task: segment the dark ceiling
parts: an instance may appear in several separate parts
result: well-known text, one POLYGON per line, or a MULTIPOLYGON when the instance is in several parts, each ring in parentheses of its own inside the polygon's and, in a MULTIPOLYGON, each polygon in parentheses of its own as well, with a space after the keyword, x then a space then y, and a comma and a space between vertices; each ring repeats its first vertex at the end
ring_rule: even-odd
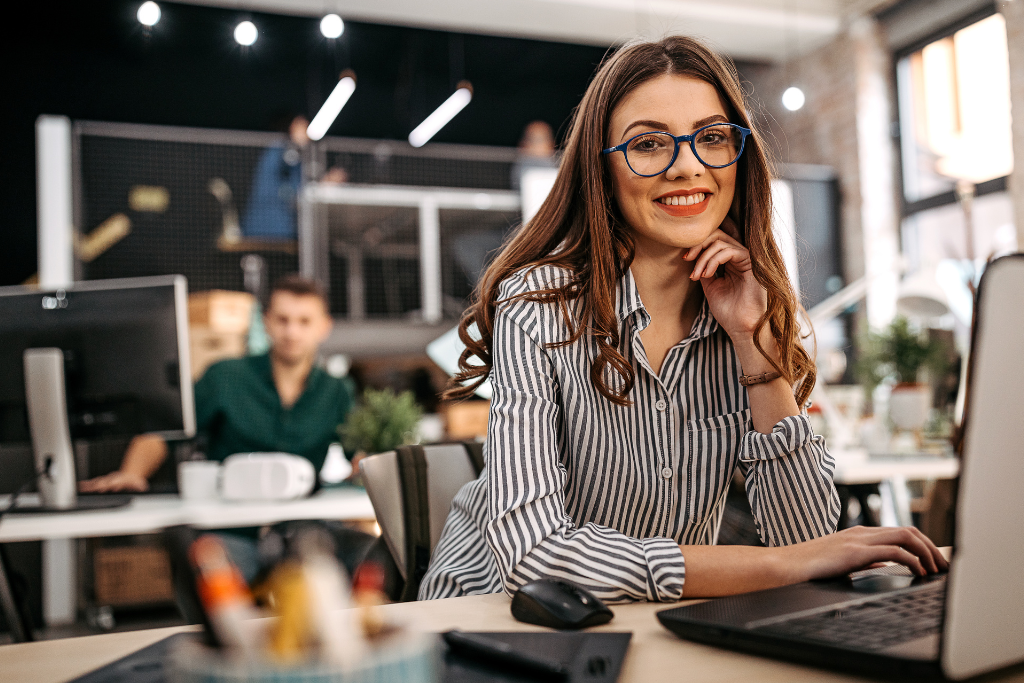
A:
POLYGON ((342 38, 332 42, 320 36, 318 19, 250 13, 162 2, 163 20, 147 33, 134 17, 139 1, 101 0, 94 2, 42 2, 21 4, 22 17, 3 22, 0 40, 4 56, 3 163, 0 175, 4 207, 0 256, 0 284, 17 284, 36 271, 34 120, 43 112, 79 119, 259 130, 266 130, 287 111, 314 115, 344 68, 357 72, 358 89, 331 129, 330 135, 404 139, 413 127, 451 93, 456 82, 468 78, 474 85, 474 101, 435 137, 435 141, 513 146, 527 123, 538 118, 561 130, 604 52, 603 48, 349 22, 342 38), (232 38, 233 27, 243 18, 251 18, 261 31, 253 47, 241 49, 232 38))

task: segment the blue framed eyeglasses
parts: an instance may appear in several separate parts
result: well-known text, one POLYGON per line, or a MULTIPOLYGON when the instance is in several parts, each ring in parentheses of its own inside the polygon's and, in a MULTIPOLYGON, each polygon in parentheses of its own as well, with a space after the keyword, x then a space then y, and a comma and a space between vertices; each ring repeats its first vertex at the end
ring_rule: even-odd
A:
POLYGON ((700 128, 692 134, 675 136, 670 133, 662 131, 645 132, 634 136, 622 144, 602 150, 602 155, 621 151, 629 167, 637 176, 650 177, 662 174, 674 164, 678 156, 680 142, 688 143, 694 155, 700 163, 709 168, 722 168, 732 165, 740 158, 751 130, 734 124, 726 123, 717 123, 700 128))

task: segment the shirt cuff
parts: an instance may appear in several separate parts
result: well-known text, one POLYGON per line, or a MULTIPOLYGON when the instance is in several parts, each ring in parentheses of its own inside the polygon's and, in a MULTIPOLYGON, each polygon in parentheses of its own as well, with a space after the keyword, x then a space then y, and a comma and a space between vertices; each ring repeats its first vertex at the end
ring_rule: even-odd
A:
POLYGON ((740 457, 740 461, 751 462, 761 460, 769 460, 789 455, 813 440, 822 440, 814 435, 809 419, 804 415, 795 415, 783 418, 773 428, 770 434, 764 434, 753 430, 746 433, 743 439, 740 457))
POLYGON ((648 571, 648 599, 652 601, 666 602, 681 600, 685 578, 685 562, 679 545, 670 538, 650 538, 641 540, 642 547, 647 561, 648 571))

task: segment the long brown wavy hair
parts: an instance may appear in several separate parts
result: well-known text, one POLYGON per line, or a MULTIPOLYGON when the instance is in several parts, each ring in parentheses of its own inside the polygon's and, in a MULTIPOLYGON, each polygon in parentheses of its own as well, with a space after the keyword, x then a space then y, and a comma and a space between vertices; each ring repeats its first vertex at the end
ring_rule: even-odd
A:
POLYGON ((460 322, 459 335, 466 347, 459 360, 460 369, 444 397, 457 399, 469 397, 491 372, 493 327, 500 282, 524 267, 555 265, 567 269, 570 279, 561 286, 520 295, 528 299, 558 305, 572 334, 553 346, 572 344, 588 333, 599 349, 589 375, 599 392, 615 404, 626 405, 636 378, 633 368, 617 349, 620 335, 615 303, 617 283, 633 261, 634 245, 630 229, 615 206, 609 172, 601 157, 611 114, 620 101, 641 84, 667 73, 697 78, 716 87, 726 105, 731 121, 753 130, 738 165, 734 216, 741 232, 739 238, 750 251, 753 275, 767 291, 767 309, 756 327, 755 345, 777 371, 796 388, 798 406, 804 404, 815 382, 815 367, 800 342, 796 299, 772 232, 771 174, 769 157, 761 134, 747 113, 749 109, 734 64, 695 39, 674 35, 657 42, 642 42, 624 46, 603 62, 573 115, 554 187, 534 217, 514 234, 483 274, 474 293, 473 302, 460 322), (758 339, 766 324, 778 344, 778 363, 763 350, 758 339), (623 380, 610 387, 604 372, 609 367, 623 380), (469 333, 475 323, 477 333, 469 333))

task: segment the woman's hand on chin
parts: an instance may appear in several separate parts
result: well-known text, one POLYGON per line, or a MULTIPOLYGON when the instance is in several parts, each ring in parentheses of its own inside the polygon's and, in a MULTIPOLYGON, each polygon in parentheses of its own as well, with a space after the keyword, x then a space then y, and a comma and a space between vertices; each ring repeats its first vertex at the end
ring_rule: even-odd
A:
POLYGON ((767 294, 765 289, 753 276, 750 254, 746 247, 720 227, 700 244, 691 248, 684 253, 683 258, 694 263, 691 279, 701 282, 712 314, 734 342, 738 343, 753 336, 754 329, 767 308, 767 294))

